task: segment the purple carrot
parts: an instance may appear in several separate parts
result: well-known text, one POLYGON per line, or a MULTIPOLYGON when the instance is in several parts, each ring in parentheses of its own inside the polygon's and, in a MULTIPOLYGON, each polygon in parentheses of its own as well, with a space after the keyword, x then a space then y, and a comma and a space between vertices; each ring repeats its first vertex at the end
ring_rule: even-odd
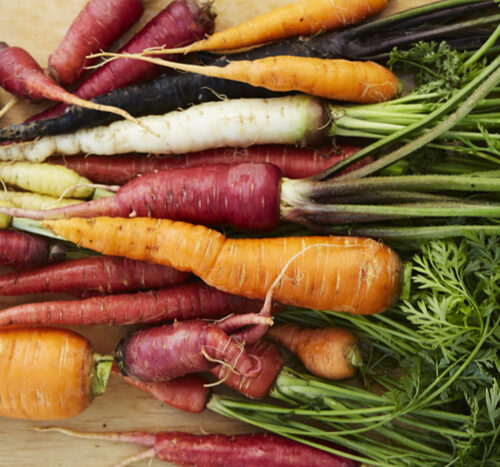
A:
POLYGON ((355 467, 359 465, 357 461, 335 454, 324 451, 274 434, 264 433, 230 435, 210 434, 197 435, 181 432, 160 432, 156 433, 140 431, 118 432, 81 432, 58 427, 39 427, 37 431, 56 431, 72 436, 96 440, 105 440, 139 444, 150 448, 123 461, 119 465, 124 466, 143 459, 156 457, 161 460, 181 466, 212 467, 305 467, 355 467))
POLYGON ((199 320, 191 320, 140 330, 121 340, 115 352, 115 359, 118 366, 123 373, 137 379, 147 382, 157 382, 179 377, 184 375, 208 370, 218 363, 226 364, 230 370, 247 377, 254 377, 260 373, 262 366, 259 359, 246 353, 243 345, 236 342, 215 324, 199 320))
POLYGON ((91 291, 98 292, 114 293, 134 290, 145 290, 164 287, 185 282, 192 277, 190 274, 168 267, 120 257, 106 256, 93 256, 56 263, 24 271, 0 275, 0 295, 16 295, 42 293, 57 293, 61 292, 78 293, 91 291))
POLYGON ((258 313, 263 302, 221 292, 199 281, 162 289, 133 293, 98 296, 77 300, 63 300, 26 303, 0 310, 0 325, 14 324, 73 325, 117 325, 150 324, 193 319, 219 319, 231 314, 258 313))
POLYGON ((12 230, 0 230, 0 264, 7 267, 18 269, 37 267, 47 263, 63 260, 66 256, 67 250, 63 243, 23 232, 12 230))

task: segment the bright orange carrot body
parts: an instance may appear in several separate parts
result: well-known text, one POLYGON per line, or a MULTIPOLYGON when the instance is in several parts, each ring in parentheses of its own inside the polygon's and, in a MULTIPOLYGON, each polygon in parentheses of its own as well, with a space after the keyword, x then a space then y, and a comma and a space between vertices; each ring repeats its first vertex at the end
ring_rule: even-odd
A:
POLYGON ((356 369, 361 363, 357 337, 351 332, 345 329, 336 327, 307 329, 294 324, 287 324, 280 326, 274 326, 268 329, 266 336, 272 340, 278 342, 297 355, 307 369, 313 374, 320 377, 334 380, 343 379, 354 375, 356 369))
POLYGON ((93 370, 93 358, 91 346, 88 340, 73 332, 57 328, 41 327, 34 328, 13 326, 0 328, 0 416, 38 420, 50 420, 68 418, 81 413, 92 401, 91 377, 93 370))
POLYGON ((401 277, 401 262, 396 253, 388 247, 371 239, 348 237, 302 237, 235 239, 227 239, 221 233, 202 226, 195 226, 187 223, 147 218, 119 218, 99 217, 93 219, 71 218, 44 222, 45 226, 64 238, 85 247, 110 255, 124 256, 172 266, 176 269, 193 272, 208 284, 227 292, 252 298, 264 299, 271 286, 276 285, 272 297, 280 303, 326 310, 334 310, 360 314, 369 314, 383 311, 395 302, 399 296, 401 277), (284 275, 274 284, 284 269, 284 275))
POLYGON ((387 0, 299 0, 275 9, 239 25, 214 34, 206 39, 184 48, 171 50, 178 52, 231 50, 294 36, 315 34, 325 30, 331 30, 361 21, 382 11, 387 5, 387 0))

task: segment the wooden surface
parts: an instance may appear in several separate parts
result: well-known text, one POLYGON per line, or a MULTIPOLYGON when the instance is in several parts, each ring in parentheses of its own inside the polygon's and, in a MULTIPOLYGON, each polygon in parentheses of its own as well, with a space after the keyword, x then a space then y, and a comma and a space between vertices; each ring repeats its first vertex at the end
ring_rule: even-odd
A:
MULTIPOLYGON (((252 432, 253 428, 224 418, 209 411, 197 415, 189 414, 164 406, 146 394, 112 377, 105 394, 94 401, 91 407, 78 416, 59 424, 64 426, 82 430, 180 430, 198 433, 217 432, 229 433, 238 432, 252 432)), ((143 447, 106 442, 73 439, 54 433, 40 433, 32 431, 33 422, 1 418, 0 423, 0 467, 11 466, 25 467, 37 465, 46 467, 67 466, 109 466, 128 456, 141 451, 143 447)), ((74 18, 87 0, 45 0, 0 0, 0 41, 26 48, 39 62, 42 66, 46 66, 48 56, 56 47, 74 18)), ((215 0, 214 6, 218 14, 216 28, 221 29, 261 13, 273 7, 284 4, 291 0, 215 0)), ((105 353, 112 351, 123 332, 120 328, 90 327, 88 328, 73 328, 89 338, 98 352, 105 353)), ((43 105, 17 105, 0 123, 3 126, 19 122, 43 108, 43 105)), ((123 40, 127 38, 167 4, 166 0, 148 0, 145 15, 123 40)), ((391 0, 386 14, 429 2, 424 0, 391 0)), ((157 460, 144 460, 133 465, 142 466, 168 465, 157 460)), ((7 307, 20 299, 0 297, 0 307, 7 307)), ((0 107, 4 105, 11 97, 0 89, 0 107)), ((39 425, 49 425, 52 423, 39 423, 39 425)))

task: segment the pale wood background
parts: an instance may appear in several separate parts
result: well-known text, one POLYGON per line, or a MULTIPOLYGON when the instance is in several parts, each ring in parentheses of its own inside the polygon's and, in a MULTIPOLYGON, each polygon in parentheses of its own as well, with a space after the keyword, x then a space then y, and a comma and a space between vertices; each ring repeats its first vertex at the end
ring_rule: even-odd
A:
MULTIPOLYGON (((226 419, 209 411, 197 415, 189 414, 164 406, 146 394, 112 377, 105 394, 97 399, 84 413, 60 424, 72 428, 91 431, 104 430, 180 430, 194 432, 219 432, 232 433, 253 431, 252 427, 226 419)), ((0 466, 27 467, 37 465, 48 467, 66 466, 70 467, 110 466, 127 456, 141 451, 143 447, 106 442, 72 439, 59 434, 35 432, 29 428, 35 423, 1 418, 0 423, 0 466)), ((0 41, 25 48, 37 59, 42 66, 46 66, 48 56, 56 47, 73 20, 87 0, 0 0, 0 41)), ((214 0, 214 7, 217 12, 217 29, 222 29, 286 3, 291 0, 214 0)), ((89 338, 93 343, 97 351, 104 353, 112 350, 123 333, 122 329, 100 327, 74 328, 89 338)), ((43 104, 25 104, 17 106, 0 121, 1 126, 19 122, 42 109, 43 104)), ((157 12, 167 4, 169 0, 146 0, 146 14, 123 39, 125 41, 157 12)), ((430 0, 390 0, 390 5, 385 14, 417 6, 430 0)), ((0 299, 0 307, 5 307, 25 298, 6 298, 0 299)), ((136 463, 137 467, 167 465, 157 460, 136 463)), ((11 98, 0 88, 0 108, 11 98)), ((51 423, 39 423, 46 426, 51 423)))

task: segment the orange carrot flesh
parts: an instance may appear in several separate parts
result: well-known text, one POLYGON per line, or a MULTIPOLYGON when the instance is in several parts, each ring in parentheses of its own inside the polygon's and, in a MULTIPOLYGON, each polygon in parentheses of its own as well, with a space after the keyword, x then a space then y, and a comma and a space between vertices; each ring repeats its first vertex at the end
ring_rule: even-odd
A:
POLYGON ((38 420, 51 420, 67 418, 77 415, 90 405, 92 399, 91 378, 93 366, 93 358, 91 346, 88 340, 73 332, 57 328, 41 327, 34 328, 14 326, 0 328, 0 416, 38 420))
POLYGON ((264 58, 251 61, 234 61, 223 67, 213 66, 201 66, 181 63, 148 57, 141 54, 106 54, 112 57, 126 56, 184 71, 202 74, 207 76, 233 80, 268 89, 282 92, 297 91, 325 98, 360 103, 373 103, 386 101, 394 97, 398 93, 400 86, 398 79, 392 72, 383 66, 371 61, 362 62, 339 59, 326 59, 310 57, 284 56, 277 56, 264 58))
POLYGON ((315 34, 325 30, 332 30, 361 21, 382 11, 388 4, 388 0, 302 0, 293 2, 268 12, 239 25, 214 34, 208 38, 183 48, 169 49, 168 53, 176 53, 202 51, 232 50, 294 36, 315 34))
POLYGON ((192 272, 208 284, 222 291, 252 298, 264 299, 272 285, 274 289, 273 298, 279 303, 317 309, 342 311, 357 314, 370 314, 383 311, 395 302, 399 296, 401 281, 401 262, 398 256, 392 249, 372 239, 349 237, 302 237, 235 239, 226 239, 221 233, 202 226, 168 220, 145 218, 119 218, 100 217, 91 219, 76 218, 45 221, 44 226, 66 239, 80 245, 108 255, 117 255, 171 266, 179 270, 192 272))
POLYGON ((320 329, 306 329, 294 324, 287 324, 280 326, 274 326, 268 329, 266 337, 279 343, 297 355, 307 369, 313 374, 320 377, 335 380, 347 378, 354 375, 357 367, 361 364, 357 337, 351 332, 345 329, 333 327, 320 329))

